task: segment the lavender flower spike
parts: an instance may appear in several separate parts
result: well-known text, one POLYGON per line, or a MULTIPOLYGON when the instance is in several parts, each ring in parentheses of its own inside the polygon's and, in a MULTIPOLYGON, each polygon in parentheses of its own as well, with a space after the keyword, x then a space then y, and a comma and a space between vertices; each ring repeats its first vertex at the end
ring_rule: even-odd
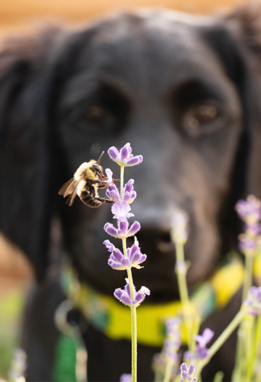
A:
POLYGON ((129 283, 128 279, 126 279, 126 283, 127 283, 124 288, 125 289, 117 288, 114 292, 114 296, 121 302, 125 305, 132 307, 138 307, 144 299, 145 299, 146 295, 150 295, 150 291, 147 287, 142 286, 140 290, 137 293, 135 286, 134 287, 134 298, 132 301, 131 296, 131 295, 129 283))
POLYGON ((252 286, 249 291, 248 294, 247 299, 244 301, 243 308, 248 314, 257 315, 261 315, 261 286, 258 287, 252 286))
POLYGON ((186 363, 182 363, 180 367, 181 373, 181 381, 179 382, 197 382, 197 378, 195 377, 193 377, 195 372, 195 368, 194 364, 190 364, 189 368, 188 368, 186 363))
POLYGON ((254 236, 250 237, 245 234, 240 234, 239 237, 239 248, 241 252, 249 256, 254 256, 256 251, 258 247, 258 241, 257 237, 254 236))
POLYGON ((110 158, 114 161, 120 166, 125 166, 127 167, 137 165, 141 163, 143 159, 142 155, 133 156, 132 151, 132 147, 131 149, 130 143, 127 143, 119 150, 115 147, 114 146, 108 149, 108 154, 110 158))
POLYGON ((244 200, 239 200, 236 205, 235 209, 236 209, 238 214, 242 220, 251 225, 252 224, 256 224, 261 218, 261 201, 253 196, 254 195, 249 195, 246 201, 244 200))
POLYGON ((208 328, 206 328, 203 333, 202 335, 196 335, 195 338, 198 343, 198 344, 196 347, 196 354, 197 358, 202 359, 208 356, 208 349, 206 349, 206 346, 209 341, 210 343, 210 341, 214 335, 214 332, 208 328))
POLYGON ((180 319, 178 318, 170 318, 166 321, 167 333, 167 337, 165 341, 164 342, 164 352, 166 356, 166 359, 171 359, 174 363, 178 361, 178 350, 180 346, 181 343, 180 338, 180 319))
POLYGON ((118 220, 119 221, 127 220, 129 218, 134 216, 134 214, 129 212, 131 209, 131 208, 128 203, 127 203, 123 201, 119 201, 119 202, 113 204, 111 208, 112 213, 114 214, 113 218, 118 220))
POLYGON ((129 229, 129 225, 128 221, 122 221, 118 220, 118 229, 117 229, 110 223, 106 223, 104 227, 105 232, 111 236, 115 237, 116 238, 122 239, 133 236, 140 230, 140 223, 136 221, 132 224, 130 228, 129 229))
POLYGON ((122 374, 120 378, 120 382, 132 382, 132 374, 122 374))
POLYGON ((184 245, 187 240, 188 234, 186 230, 187 221, 187 217, 185 215, 182 211, 177 211, 173 216, 171 223, 172 223, 172 234, 173 242, 177 244, 179 243, 184 245))

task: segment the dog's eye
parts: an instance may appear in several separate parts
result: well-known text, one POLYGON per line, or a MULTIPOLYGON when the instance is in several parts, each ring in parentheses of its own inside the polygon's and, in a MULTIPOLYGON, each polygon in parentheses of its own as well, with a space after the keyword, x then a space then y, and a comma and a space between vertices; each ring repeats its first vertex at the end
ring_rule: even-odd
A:
POLYGON ((88 107, 83 116, 83 117, 87 123, 93 124, 110 125, 112 122, 112 115, 105 108, 100 105, 96 104, 93 104, 88 107))
POLYGON ((216 130, 222 126, 222 122, 224 119, 225 115, 218 101, 211 100, 207 100, 195 105, 189 109, 185 116, 184 123, 185 129, 190 135, 195 137, 202 133, 208 133, 212 132, 216 130))

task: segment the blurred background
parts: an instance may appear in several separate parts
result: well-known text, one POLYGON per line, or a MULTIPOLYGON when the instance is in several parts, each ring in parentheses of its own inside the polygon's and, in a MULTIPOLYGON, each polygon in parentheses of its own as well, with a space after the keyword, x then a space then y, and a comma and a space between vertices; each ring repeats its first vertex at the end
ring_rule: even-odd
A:
MULTIPOLYGON (((195 14, 209 14, 215 12, 227 12, 234 6, 239 3, 239 0, 130 0, 123 2, 119 0, 13 0, 0 0, 0 42, 10 35, 17 35, 25 33, 33 33, 34 28, 45 19, 53 21, 63 22, 75 25, 101 16, 105 14, 116 10, 131 9, 142 7, 165 7, 195 14)), ((12 349, 19 343, 19 327, 26 289, 28 288, 33 277, 30 267, 20 252, 14 248, 0 236, 0 378, 7 378, 7 372, 12 355, 12 349)))

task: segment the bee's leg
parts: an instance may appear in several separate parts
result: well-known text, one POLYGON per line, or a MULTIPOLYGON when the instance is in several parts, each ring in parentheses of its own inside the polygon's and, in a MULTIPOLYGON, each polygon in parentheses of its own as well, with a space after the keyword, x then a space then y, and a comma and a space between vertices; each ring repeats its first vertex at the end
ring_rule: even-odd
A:
POLYGON ((109 184, 105 182, 101 182, 98 186, 99 189, 103 189, 108 187, 109 184))
POLYGON ((101 201, 103 203, 107 203, 112 204, 115 202, 113 200, 100 197, 96 197, 95 199, 101 201))
MULTIPOLYGON (((99 182, 98 187, 100 189, 106 188, 110 185, 106 182, 101 182, 103 181, 99 182)), ((112 179, 113 183, 115 181, 120 181, 120 179, 112 179)))
POLYGON ((102 189, 108 187, 108 183, 97 179, 96 180, 92 180, 90 183, 92 184, 90 185, 97 185, 97 188, 102 189))

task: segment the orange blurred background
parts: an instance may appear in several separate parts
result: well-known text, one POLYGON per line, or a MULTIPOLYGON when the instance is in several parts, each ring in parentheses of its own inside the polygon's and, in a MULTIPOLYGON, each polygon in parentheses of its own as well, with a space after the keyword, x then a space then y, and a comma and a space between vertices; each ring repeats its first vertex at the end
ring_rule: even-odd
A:
MULTIPOLYGON (((237 0, 134 0, 128 0, 124 2, 120 0, 93 0, 95 1, 82 0, 0 0, 0 38, 3 39, 9 35, 24 33, 33 31, 35 27, 44 20, 63 22, 70 24, 74 24, 81 23, 87 20, 95 18, 117 10, 130 9, 134 9, 140 7, 165 7, 195 14, 201 13, 206 14, 217 12, 226 12, 241 1, 237 0)), ((13 282, 19 282, 30 277, 31 273, 27 263, 11 246, 6 244, 0 235, 0 295, 13 282), (12 282, 6 279, 12 277, 12 282)))
POLYGON ((122 0, 95 0, 93 1, 83 0, 0 0, 0 35, 5 36, 16 31, 25 31, 35 20, 39 20, 45 18, 63 20, 75 24, 96 17, 103 15, 114 10, 123 9, 131 9, 139 7, 165 7, 191 13, 201 13, 206 14, 218 11, 226 11, 239 2, 239 0, 147 0, 128 0, 123 2, 122 0))

